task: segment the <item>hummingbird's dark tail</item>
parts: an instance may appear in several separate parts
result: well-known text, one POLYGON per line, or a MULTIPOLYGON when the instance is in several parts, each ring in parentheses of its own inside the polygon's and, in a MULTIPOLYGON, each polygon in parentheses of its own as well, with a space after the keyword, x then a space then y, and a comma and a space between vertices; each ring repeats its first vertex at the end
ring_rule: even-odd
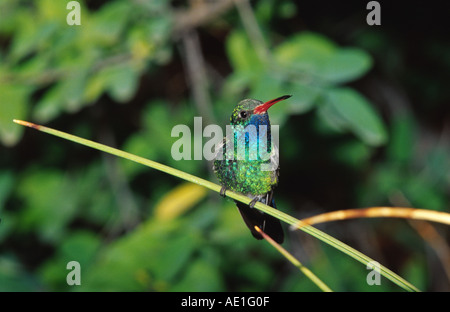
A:
MULTIPOLYGON (((276 218, 259 210, 255 208, 250 208, 250 206, 237 201, 236 200, 236 204, 243 219, 247 226, 250 230, 253 236, 257 239, 261 239, 263 238, 260 233, 259 234, 253 226, 257 226, 264 232, 277 242, 277 243, 282 244, 284 240, 284 234, 281 225, 280 221, 276 218)), ((270 206, 276 209, 275 201, 272 199, 270 206)))

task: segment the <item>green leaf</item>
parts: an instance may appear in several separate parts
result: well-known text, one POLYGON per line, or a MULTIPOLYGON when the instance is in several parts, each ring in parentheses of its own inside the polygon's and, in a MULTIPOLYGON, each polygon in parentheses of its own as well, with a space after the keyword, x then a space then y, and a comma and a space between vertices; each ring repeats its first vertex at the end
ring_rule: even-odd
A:
POLYGON ((34 108, 33 113, 33 119, 34 119, 42 123, 46 123, 51 120, 57 117, 63 110, 63 97, 61 88, 60 84, 56 84, 49 89, 37 104, 34 108))
POLYGON ((219 273, 218 269, 210 264, 210 263, 200 259, 190 265, 185 275, 180 282, 170 289, 172 291, 206 292, 222 291, 224 288, 223 282, 219 273))
POLYGON ((304 32, 279 45, 274 51, 274 56, 280 66, 293 71, 298 71, 311 74, 315 74, 325 60, 333 55, 336 51, 336 47, 333 42, 332 42, 325 37, 314 33, 304 32))
POLYGON ((183 223, 174 221, 163 222, 153 219, 149 219, 138 227, 104 248, 97 260, 85 274, 86 282, 82 284, 82 290, 95 290, 99 289, 117 291, 167 290, 173 282, 179 280, 174 277, 184 274, 182 269, 188 266, 189 260, 198 248, 198 237, 194 232, 182 233, 185 228, 183 223))
POLYGON ((75 72, 64 80, 62 82, 61 91, 63 92, 64 106, 67 111, 72 113, 80 110, 85 104, 83 100, 83 91, 86 85, 87 74, 88 76, 87 70, 80 69, 80 70, 75 72))
POLYGON ((18 190, 20 197, 24 202, 20 216, 20 222, 17 229, 27 232, 37 230, 42 239, 49 243, 54 243, 63 238, 63 234, 66 230, 66 224, 72 219, 76 212, 76 200, 73 198, 77 195, 72 192, 72 181, 59 172, 46 170, 48 171, 42 171, 30 172, 22 179, 18 185, 18 190))
POLYGON ((28 97, 31 92, 31 87, 14 84, 0 84, 0 139, 3 144, 7 146, 14 146, 20 138, 23 132, 23 129, 19 129, 11 120, 23 118, 27 115, 27 103, 28 97))
POLYGON ((450 161, 449 163, 450 155, 450 146, 442 144, 435 147, 437 148, 432 149, 430 153, 427 158, 427 164, 429 172, 428 175, 431 177, 435 177, 429 180, 433 180, 433 183, 437 183, 435 182, 440 180, 443 185, 450 185, 450 175, 448 174, 450 171, 450 161))
POLYGON ((287 70, 300 77, 306 82, 315 81, 316 83, 328 85, 328 84, 343 83, 356 79, 364 74, 371 68, 372 62, 371 56, 362 50, 354 48, 340 48, 327 38, 314 33, 305 32, 296 36, 277 47, 274 52, 275 57, 279 65, 287 70))
POLYGON ((405 195, 414 207, 425 207, 428 209, 440 211, 445 211, 446 207, 448 207, 448 200, 444 194, 438 189, 437 189, 435 185, 431 184, 429 180, 419 175, 413 175, 401 185, 401 189, 402 189, 405 195))
POLYGON ((279 96, 283 92, 282 90, 283 78, 270 73, 265 74, 261 75, 252 83, 251 87, 252 91, 249 97, 263 101, 263 102, 268 101, 279 96))
POLYGON ((320 76, 322 79, 332 83, 345 83, 357 79, 366 73, 372 67, 372 59, 367 53, 359 49, 354 49, 348 48, 346 49, 339 49, 330 57, 325 60, 317 70, 316 74, 320 76))
POLYGON ((392 123, 392 133, 390 141, 388 147, 387 151, 389 158, 395 161, 402 163, 408 163, 413 155, 414 139, 414 127, 415 123, 413 117, 405 114, 406 115, 394 116, 392 123))
POLYGON ((317 112, 318 120, 316 124, 316 129, 320 134, 328 135, 338 133, 345 133, 347 129, 347 122, 337 111, 333 106, 328 104, 323 98, 318 106, 317 112))
POLYGON ((97 13, 92 16, 92 20, 89 21, 89 30, 90 28, 89 37, 97 44, 111 45, 119 41, 120 36, 124 30, 127 22, 131 13, 132 7, 127 2, 121 1, 113 1, 111 2, 107 2, 97 13))
POLYGON ((24 10, 18 14, 18 20, 16 23, 22 26, 16 30, 11 46, 9 54, 10 59, 14 62, 19 60, 23 57, 34 51, 39 41, 41 39, 39 35, 43 33, 39 31, 41 27, 37 27, 34 23, 35 20, 33 15, 29 12, 24 10))
POLYGON ((235 71, 246 71, 255 73, 260 71, 264 67, 260 60, 256 52, 251 45, 248 38, 243 31, 236 31, 231 33, 227 39, 226 45, 227 51, 228 56, 235 71))
POLYGON ((331 109, 331 112, 335 112, 342 123, 342 126, 350 130, 368 145, 377 146, 384 144, 387 139, 387 133, 385 128, 383 122, 371 105, 366 99, 355 90, 349 88, 329 89, 326 95, 326 101, 325 105, 329 105, 331 109))
POLYGON ((335 152, 336 158, 346 165, 356 167, 356 168, 366 163, 370 156, 370 150, 368 146, 359 141, 353 140, 352 141, 344 143, 338 146, 335 152))
POLYGON ((408 261, 402 270, 402 275, 406 276, 410 281, 420 289, 427 289, 428 283, 430 283, 429 277, 426 270, 427 264, 422 258, 418 258, 414 257, 408 261))
POLYGON ((155 278, 170 282, 183 268, 190 267, 188 261, 198 245, 198 241, 192 233, 186 233, 186 235, 178 235, 171 239, 161 250, 155 263, 155 278))
POLYGON ((22 292, 36 291, 38 287, 37 283, 33 279, 33 278, 21 264, 20 260, 12 256, 2 254, 0 257, 0 291, 3 292, 24 291, 22 292))
POLYGON ((81 68, 73 71, 69 76, 57 82, 42 98, 36 106, 33 112, 33 117, 42 122, 47 122, 55 118, 64 111, 73 113, 78 111, 88 103, 83 101, 83 93, 85 89, 88 75, 86 68, 81 68))
POLYGON ((68 290, 69 286, 67 285, 66 278, 69 271, 66 268, 68 262, 73 261, 77 261, 80 265, 82 272, 86 272, 94 259, 101 245, 99 237, 88 231, 79 231, 72 233, 63 240, 56 252, 56 255, 44 264, 40 269, 40 275, 43 280, 57 290, 68 290))
POLYGON ((330 57, 335 52, 336 48, 335 44, 324 36, 310 32, 302 32, 301 34, 294 36, 277 47, 274 52, 277 59, 281 64, 289 65, 293 62, 305 63, 306 64, 308 60, 317 62, 326 57, 330 57))
POLYGON ((137 87, 138 81, 138 75, 129 64, 119 64, 119 65, 108 67, 102 70, 101 74, 103 79, 105 80, 106 88, 108 92, 116 101, 124 103, 131 99, 135 92, 137 87))
MULTIPOLYGON (((237 101, 241 98, 242 94, 248 89, 254 77, 253 73, 249 71, 233 71, 227 78, 224 82, 222 89, 221 95, 219 100, 223 100, 225 104, 226 103, 237 101)), ((224 108, 224 105, 217 105, 214 107, 218 112, 218 116, 222 116, 230 113, 228 108, 224 108)))
POLYGON ((303 84, 298 81, 294 81, 290 84, 284 87, 286 94, 292 94, 292 98, 286 103, 290 113, 301 114, 306 112, 310 110, 315 105, 320 94, 320 90, 318 88, 311 86, 307 84, 303 84))

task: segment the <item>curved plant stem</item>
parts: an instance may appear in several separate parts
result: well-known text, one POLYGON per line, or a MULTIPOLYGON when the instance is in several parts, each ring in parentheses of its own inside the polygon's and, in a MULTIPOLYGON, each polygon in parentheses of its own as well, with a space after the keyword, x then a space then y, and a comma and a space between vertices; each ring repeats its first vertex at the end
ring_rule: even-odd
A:
POLYGON ((369 207, 371 208, 357 209, 350 209, 334 211, 325 213, 302 219, 300 224, 292 227, 294 228, 298 228, 302 226, 347 219, 358 218, 376 218, 380 217, 401 218, 420 220, 437 222, 450 225, 450 214, 443 212, 425 209, 408 208, 398 207, 369 207))
POLYGON ((272 238, 262 231, 259 227, 255 226, 255 229, 276 249, 287 259, 295 266, 317 286, 324 292, 332 292, 332 290, 321 280, 311 271, 306 267, 291 254, 279 244, 272 239, 272 238))
MULTIPOLYGON (((18 120, 14 120, 15 123, 32 128, 71 141, 136 162, 188 181, 205 187, 218 193, 220 192, 221 186, 206 180, 151 160, 146 159, 96 142, 78 137, 67 133, 50 128, 25 121, 18 120)), ((300 229, 305 232, 328 244, 367 266, 368 262, 373 262, 374 260, 335 238, 311 226, 307 225, 303 226, 301 221, 291 216, 264 204, 258 201, 254 207, 300 229)), ((384 266, 380 265, 380 273, 388 279, 402 288, 408 291, 419 291, 416 287, 405 280, 384 266)), ((251 199, 243 195, 228 190, 225 194, 229 197, 249 205, 251 199)))

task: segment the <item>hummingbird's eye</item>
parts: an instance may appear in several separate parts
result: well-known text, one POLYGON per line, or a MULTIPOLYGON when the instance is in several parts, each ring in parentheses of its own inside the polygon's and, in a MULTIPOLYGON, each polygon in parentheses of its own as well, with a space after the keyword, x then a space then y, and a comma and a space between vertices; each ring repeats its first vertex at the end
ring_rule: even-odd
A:
POLYGON ((248 118, 247 117, 248 115, 246 111, 242 111, 239 113, 239 117, 242 119, 248 118))

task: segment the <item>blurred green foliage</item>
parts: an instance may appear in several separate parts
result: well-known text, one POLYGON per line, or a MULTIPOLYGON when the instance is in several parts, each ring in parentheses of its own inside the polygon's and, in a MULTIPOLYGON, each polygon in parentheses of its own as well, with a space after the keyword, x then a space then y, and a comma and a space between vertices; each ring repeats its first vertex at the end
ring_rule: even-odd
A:
MULTIPOLYGON (((178 124, 193 126, 193 116, 203 116, 192 90, 206 92, 212 99, 207 104, 218 124, 225 125, 235 104, 246 97, 268 100, 284 94, 293 94, 292 98, 270 111, 272 123, 280 125, 281 182, 277 190, 278 208, 300 217, 328 210, 381 205, 403 205, 448 211, 450 175, 448 136, 429 128, 412 106, 394 107, 404 100, 391 81, 405 56, 401 46, 385 31, 375 31, 365 24, 365 5, 359 12, 358 32, 342 44, 330 38, 322 28, 330 29, 326 23, 303 27, 301 20, 308 21, 295 1, 262 0, 254 3, 250 12, 255 15, 260 38, 240 19, 244 13, 230 3, 217 12, 208 1, 191 2, 162 0, 142 1, 81 1, 81 26, 68 26, 66 1, 27 1, 5 0, 0 3, 0 147, 0 291, 70 290, 85 291, 256 291, 267 290, 300 291, 318 289, 265 243, 252 239, 232 202, 201 193, 171 218, 159 218, 156 211, 165 210, 164 200, 174 200, 180 181, 131 162, 112 158, 39 133, 24 132, 12 119, 30 120, 98 141, 197 175, 214 179, 206 161, 174 161, 169 152, 176 138, 170 136, 172 127, 178 124), (200 65, 209 78, 205 85, 193 80, 186 69, 191 61, 184 38, 191 32, 197 33, 206 64, 200 65), (81 286, 68 286, 66 264, 73 259, 81 264, 81 286), (196 13, 203 10, 213 15, 211 19, 195 19, 196 13), (393 49, 388 56, 383 55, 386 45, 393 49), (388 102, 392 109, 379 102, 388 102)), ((344 240, 396 271, 424 290, 449 289, 442 264, 420 235, 400 220, 363 220, 325 226, 328 232, 344 240)), ((287 247, 334 290, 385 291, 398 289, 383 279, 381 286, 367 286, 367 270, 340 253, 301 234, 290 233, 287 247)), ((405 91, 418 92, 438 110, 447 97, 439 94, 439 82, 420 93, 406 78, 405 91)), ((431 54, 439 50, 441 42, 437 39, 430 47, 431 54)), ((180 192, 194 192, 193 188, 185 187, 180 192)), ((448 240, 448 230, 439 232, 448 240)))

